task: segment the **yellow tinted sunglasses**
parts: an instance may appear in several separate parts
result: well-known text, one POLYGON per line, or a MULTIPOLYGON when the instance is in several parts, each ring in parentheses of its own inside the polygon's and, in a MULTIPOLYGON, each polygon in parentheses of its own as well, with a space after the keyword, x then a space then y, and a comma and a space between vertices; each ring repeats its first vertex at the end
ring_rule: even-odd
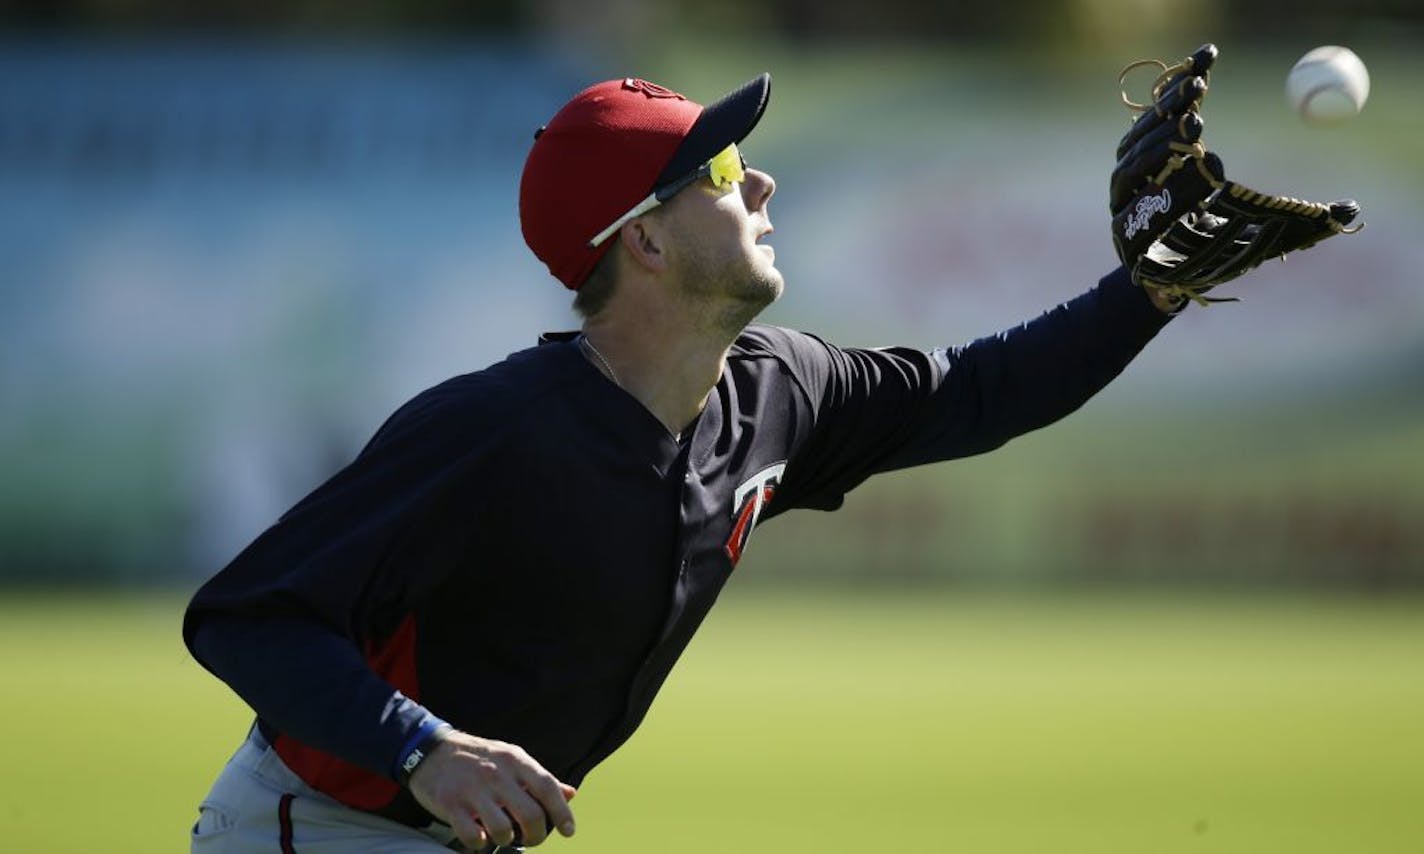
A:
POLYGON ((742 183, 745 179, 745 162, 736 145, 731 144, 693 171, 657 189, 588 242, 588 248, 596 248, 632 219, 647 213, 662 204, 682 190, 704 177, 710 178, 715 187, 721 188, 730 184, 742 183))

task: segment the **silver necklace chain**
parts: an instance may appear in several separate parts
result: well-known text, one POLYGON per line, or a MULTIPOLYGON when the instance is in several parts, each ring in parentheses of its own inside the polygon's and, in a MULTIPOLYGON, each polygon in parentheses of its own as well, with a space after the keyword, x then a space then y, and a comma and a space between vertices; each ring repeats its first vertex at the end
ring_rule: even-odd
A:
MULTIPOLYGON (((611 365, 586 335, 581 333, 578 339, 581 348, 596 361, 595 366, 600 368, 613 383, 623 389, 623 387, 611 365)), ((676 441, 681 441, 682 432, 674 432, 664 425, 664 429, 676 441)))
POLYGON ((595 346, 586 334, 581 334, 579 340, 589 354, 596 359, 596 363, 608 377, 612 381, 621 388, 622 386, 615 372, 607 360, 595 346))

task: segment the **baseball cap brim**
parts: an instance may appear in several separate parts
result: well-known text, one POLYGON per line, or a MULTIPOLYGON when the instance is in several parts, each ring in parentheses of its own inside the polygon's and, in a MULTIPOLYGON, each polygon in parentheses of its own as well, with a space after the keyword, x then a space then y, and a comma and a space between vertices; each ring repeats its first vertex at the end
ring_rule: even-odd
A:
POLYGON ((741 143, 757 125, 769 102, 771 83, 770 73, 763 73, 717 101, 705 107, 658 178, 656 186, 661 186, 691 172, 733 143, 741 143))

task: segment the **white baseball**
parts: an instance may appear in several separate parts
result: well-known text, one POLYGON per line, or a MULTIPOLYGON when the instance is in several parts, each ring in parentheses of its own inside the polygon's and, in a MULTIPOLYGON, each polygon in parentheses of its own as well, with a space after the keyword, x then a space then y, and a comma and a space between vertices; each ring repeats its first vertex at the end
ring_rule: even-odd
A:
POLYGON ((1318 47, 1308 52, 1296 63, 1287 76, 1286 85, 1287 98, 1306 124, 1327 125, 1340 123, 1358 114, 1368 98, 1370 85, 1368 70, 1357 54, 1345 47, 1331 45, 1318 47))

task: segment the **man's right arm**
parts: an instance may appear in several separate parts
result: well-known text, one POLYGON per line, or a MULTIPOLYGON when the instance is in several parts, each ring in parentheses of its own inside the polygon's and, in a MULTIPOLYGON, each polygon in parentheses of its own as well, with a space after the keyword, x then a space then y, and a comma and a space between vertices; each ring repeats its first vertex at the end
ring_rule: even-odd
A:
POLYGON ((515 837, 510 815, 520 824, 526 844, 536 844, 546 836, 546 815, 557 826, 573 826, 562 785, 521 749, 472 735, 436 730, 442 722, 402 691, 416 692, 414 670, 381 666, 368 656, 360 638, 386 636, 440 588, 444 579, 462 568, 472 546, 469 519, 480 514, 489 496, 500 494, 499 443, 508 420, 505 412, 487 404, 488 392, 478 374, 449 381, 421 395, 393 415, 357 459, 289 511, 195 594, 184 619, 183 636, 194 656, 252 706, 262 720, 296 742, 408 786, 418 802, 476 848, 487 837, 505 844, 515 837), (420 763, 402 768, 418 746, 420 763), (430 744, 431 734, 444 735, 442 744, 430 744))
POLYGON ((208 616, 197 625, 189 643, 195 657, 243 698, 268 724, 303 743, 400 781, 402 763, 431 733, 443 732, 437 745, 405 781, 418 802, 433 815, 450 825, 467 845, 478 848, 488 843, 538 845, 555 826, 565 837, 574 834, 574 817, 567 803, 576 791, 558 780, 518 746, 444 728, 444 722, 371 671, 352 642, 314 622, 291 618, 252 618, 224 614, 208 616))
MULTIPOLYGON (((466 498, 461 486, 488 475, 477 463, 491 458, 479 396, 454 380, 419 395, 391 417, 357 458, 293 507, 197 591, 185 614, 182 636, 195 657, 243 698, 265 722, 299 742, 389 778, 402 747, 429 720, 429 712, 403 694, 365 659, 358 638, 389 632, 402 614, 453 571, 461 552, 460 528, 449 523, 441 497, 466 498), (405 555, 398 546, 410 542, 426 550, 405 555)), ((413 683, 398 683, 413 694, 413 683)))
POLYGON ((439 722, 431 713, 372 672, 352 642, 314 622, 291 617, 249 617, 215 613, 202 619, 189 641, 194 657, 227 684, 270 725, 298 741, 388 777, 394 777, 406 745, 426 726, 439 722))

